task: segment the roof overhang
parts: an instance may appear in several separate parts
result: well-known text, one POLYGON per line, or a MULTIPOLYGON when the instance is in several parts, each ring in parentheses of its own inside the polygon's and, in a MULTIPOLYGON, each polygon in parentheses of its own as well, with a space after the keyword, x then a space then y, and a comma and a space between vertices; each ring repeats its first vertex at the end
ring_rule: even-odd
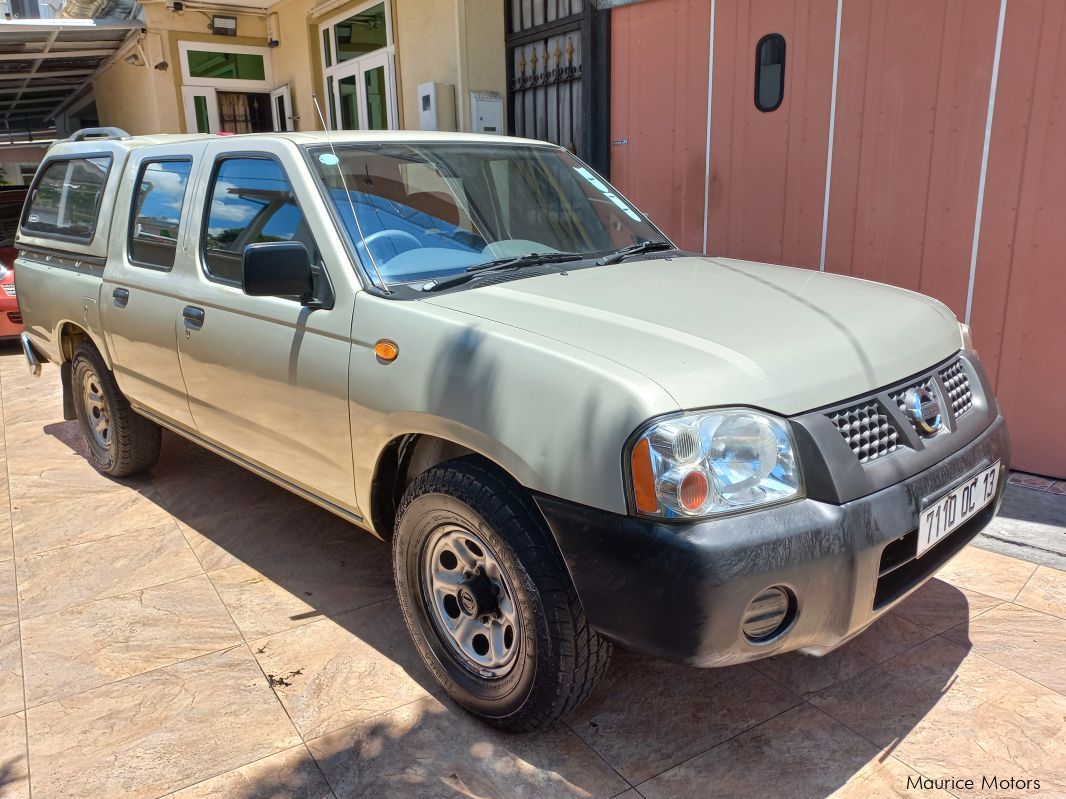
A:
POLYGON ((55 117, 82 94, 100 70, 114 60, 124 46, 142 31, 144 23, 138 20, 66 19, 31 20, 0 21, 0 136, 4 130, 34 131, 52 127, 55 117))

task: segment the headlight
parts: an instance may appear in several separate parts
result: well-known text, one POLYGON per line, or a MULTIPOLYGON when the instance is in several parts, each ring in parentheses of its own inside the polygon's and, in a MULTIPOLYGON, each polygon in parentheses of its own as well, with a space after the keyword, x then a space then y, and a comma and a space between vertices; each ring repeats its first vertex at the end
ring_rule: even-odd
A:
POLYGON ((962 342, 962 349, 973 351, 974 350, 970 325, 960 322, 959 325, 962 342))
POLYGON ((664 419, 649 426, 633 443, 628 456, 630 481, 636 509, 641 515, 671 518, 691 518, 738 511, 803 497, 802 484, 791 435, 786 421, 755 411, 737 409, 700 412, 664 419))

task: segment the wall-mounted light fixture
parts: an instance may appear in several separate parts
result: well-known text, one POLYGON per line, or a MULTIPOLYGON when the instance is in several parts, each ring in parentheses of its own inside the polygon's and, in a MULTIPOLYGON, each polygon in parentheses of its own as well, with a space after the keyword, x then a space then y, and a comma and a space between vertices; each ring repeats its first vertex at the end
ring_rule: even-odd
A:
POLYGON ((216 35, 237 36, 237 19, 235 16, 213 15, 211 19, 211 32, 216 35))

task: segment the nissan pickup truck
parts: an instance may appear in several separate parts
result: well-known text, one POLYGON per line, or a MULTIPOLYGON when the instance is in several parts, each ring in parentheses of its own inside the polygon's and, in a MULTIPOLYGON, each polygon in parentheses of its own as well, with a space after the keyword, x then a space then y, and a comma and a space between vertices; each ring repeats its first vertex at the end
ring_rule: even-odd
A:
POLYGON ((53 363, 63 385, 63 418, 79 420, 95 468, 115 478, 153 468, 164 428, 192 440, 391 542, 396 588, 406 626, 428 670, 461 706, 504 731, 541 729, 577 707, 603 677, 614 644, 699 667, 719 667, 793 651, 823 654, 858 634, 930 578, 992 519, 1000 503, 1009 453, 1008 432, 966 327, 940 302, 899 288, 822 272, 682 252, 623 195, 567 150, 547 143, 503 137, 417 132, 302 133, 131 137, 116 129, 93 129, 51 146, 34 180, 18 229, 16 277, 25 329, 21 344, 33 372, 53 363))

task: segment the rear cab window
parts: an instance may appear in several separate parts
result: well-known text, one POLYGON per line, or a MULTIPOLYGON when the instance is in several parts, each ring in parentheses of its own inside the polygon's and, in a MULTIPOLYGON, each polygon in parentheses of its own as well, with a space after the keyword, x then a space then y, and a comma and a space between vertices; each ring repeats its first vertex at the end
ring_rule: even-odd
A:
POLYGON ((184 200, 192 168, 192 158, 175 156, 146 160, 141 164, 131 206, 128 240, 128 258, 133 265, 169 271, 173 266, 176 254, 179 228, 184 200))
POLYGON ((53 158, 45 164, 34 183, 22 220, 22 230, 42 237, 79 242, 90 242, 94 236, 100 214, 100 207, 112 162, 111 154, 95 154, 86 156, 53 158))

